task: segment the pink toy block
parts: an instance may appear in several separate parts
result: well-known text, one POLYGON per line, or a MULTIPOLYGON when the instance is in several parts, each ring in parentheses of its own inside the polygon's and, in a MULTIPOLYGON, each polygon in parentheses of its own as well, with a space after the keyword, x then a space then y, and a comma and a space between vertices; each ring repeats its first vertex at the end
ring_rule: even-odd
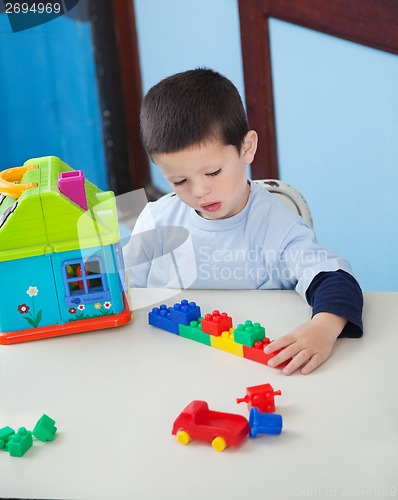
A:
POLYGON ((82 208, 83 210, 87 210, 88 208, 86 196, 84 178, 84 172, 80 170, 76 170, 72 171, 61 172, 58 177, 58 185, 60 192, 82 208))

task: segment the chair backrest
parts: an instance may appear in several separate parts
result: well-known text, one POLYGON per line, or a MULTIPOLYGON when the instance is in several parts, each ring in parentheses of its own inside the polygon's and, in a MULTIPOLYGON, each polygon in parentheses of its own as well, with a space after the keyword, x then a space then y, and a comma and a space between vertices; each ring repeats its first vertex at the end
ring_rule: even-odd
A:
MULTIPOLYGON (((313 223, 311 213, 308 204, 302 195, 294 188, 288 184, 279 180, 269 179, 262 180, 253 180, 253 182, 262 186, 282 202, 290 209, 302 217, 307 224, 311 227, 313 227, 313 223)), ((160 199, 175 196, 175 192, 164 194, 160 199)))
POLYGON ((310 227, 313 227, 313 221, 309 207, 303 196, 294 188, 290 185, 279 180, 269 179, 262 180, 252 180, 257 184, 261 185, 287 206, 291 210, 299 214, 310 227))

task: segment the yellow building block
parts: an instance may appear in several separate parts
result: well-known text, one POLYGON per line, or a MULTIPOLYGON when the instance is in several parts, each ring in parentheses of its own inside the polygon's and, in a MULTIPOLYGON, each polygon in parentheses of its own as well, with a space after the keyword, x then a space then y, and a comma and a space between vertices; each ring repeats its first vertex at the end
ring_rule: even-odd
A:
POLYGON ((210 335, 211 341, 211 346, 221 350, 243 357, 243 348, 242 344, 239 344, 234 341, 234 328, 232 328, 228 331, 223 332, 220 336, 216 336, 210 335))

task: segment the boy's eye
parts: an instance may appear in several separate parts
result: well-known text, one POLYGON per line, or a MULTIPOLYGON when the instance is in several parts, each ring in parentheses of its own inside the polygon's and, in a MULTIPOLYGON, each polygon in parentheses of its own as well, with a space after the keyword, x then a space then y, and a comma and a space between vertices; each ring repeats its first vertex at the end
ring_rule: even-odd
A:
POLYGON ((221 174, 221 168, 213 172, 206 174, 208 176, 217 176, 220 172, 221 174))
POLYGON ((176 186, 179 186, 183 185, 186 181, 186 179, 183 179, 183 180, 175 182, 172 183, 176 186))

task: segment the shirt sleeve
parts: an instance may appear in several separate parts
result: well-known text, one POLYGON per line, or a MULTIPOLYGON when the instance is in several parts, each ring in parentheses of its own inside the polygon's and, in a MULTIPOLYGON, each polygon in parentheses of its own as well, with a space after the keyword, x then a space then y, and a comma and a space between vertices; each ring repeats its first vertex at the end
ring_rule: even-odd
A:
POLYGON ((350 274, 342 270, 332 272, 322 272, 315 276, 307 290, 306 295, 307 301, 312 308, 312 314, 314 315, 320 312, 327 312, 335 314, 346 319, 347 323, 338 338, 344 337, 357 338, 361 337, 363 333, 362 313, 363 305, 363 295, 360 286, 354 277, 350 274))

